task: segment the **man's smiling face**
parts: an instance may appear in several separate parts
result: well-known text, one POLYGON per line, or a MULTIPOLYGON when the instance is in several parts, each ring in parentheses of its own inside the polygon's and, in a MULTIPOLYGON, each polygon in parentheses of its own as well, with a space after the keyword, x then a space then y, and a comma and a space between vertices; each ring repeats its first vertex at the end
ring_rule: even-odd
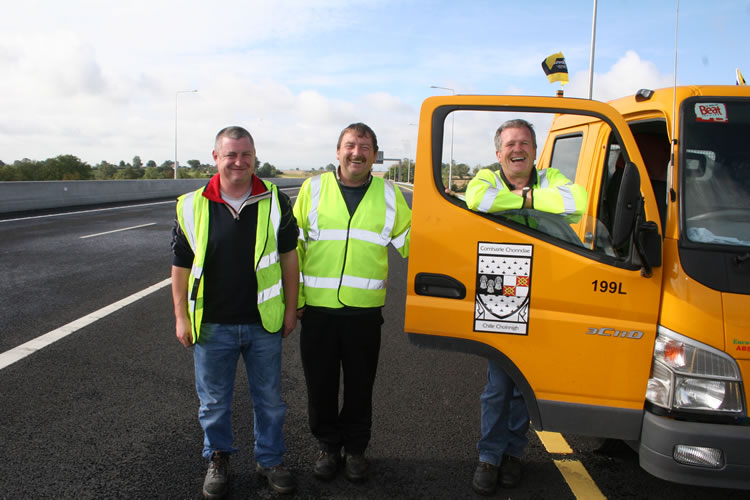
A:
POLYGON ((374 148, 372 137, 368 135, 363 136, 359 136, 352 131, 347 131, 343 136, 339 147, 337 150, 337 159, 341 167, 340 176, 345 185, 350 185, 354 186, 363 184, 367 179, 373 164, 377 157, 377 153, 374 148))
POLYGON ((496 155, 506 176, 511 182, 528 180, 536 158, 536 149, 531 132, 525 127, 514 127, 503 130, 500 135, 502 143, 501 150, 496 152, 496 155))

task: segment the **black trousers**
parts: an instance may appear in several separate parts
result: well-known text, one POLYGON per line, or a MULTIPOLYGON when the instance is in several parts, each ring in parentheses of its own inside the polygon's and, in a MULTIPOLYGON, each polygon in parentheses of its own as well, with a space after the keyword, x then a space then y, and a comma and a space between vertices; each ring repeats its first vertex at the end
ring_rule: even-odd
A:
POLYGON ((372 423, 372 393, 376 375, 381 339, 381 326, 383 322, 381 311, 377 309, 354 315, 338 315, 307 307, 301 321, 300 349, 308 396, 308 414, 310 429, 324 451, 337 452, 343 447, 346 452, 354 455, 363 454, 370 440, 372 423), (343 371, 343 403, 339 411, 339 395, 340 375, 343 371))

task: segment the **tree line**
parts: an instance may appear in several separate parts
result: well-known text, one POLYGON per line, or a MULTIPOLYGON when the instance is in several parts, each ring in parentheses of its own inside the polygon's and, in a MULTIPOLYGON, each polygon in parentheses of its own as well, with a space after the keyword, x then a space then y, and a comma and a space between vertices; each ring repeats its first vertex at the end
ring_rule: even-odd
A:
MULTIPOLYGON (((496 162, 485 166, 481 165, 476 165, 473 169, 464 163, 454 163, 450 173, 452 183, 451 188, 453 191, 460 192, 464 191, 466 186, 466 182, 472 178, 478 171, 484 168, 489 168, 494 171, 500 169, 500 164, 496 162)), ((405 182, 413 182, 415 164, 414 160, 404 159, 400 163, 390 167, 387 172, 386 177, 393 180, 399 180, 405 182)), ((444 186, 448 184, 449 174, 449 164, 443 163, 441 169, 441 174, 444 186)))
MULTIPOLYGON (((0 181, 100 180, 135 179, 174 179, 174 161, 168 160, 159 165, 151 159, 144 164, 137 154, 129 164, 124 161, 114 164, 104 161, 92 166, 73 155, 61 155, 41 161, 27 159, 17 160, 11 164, 6 164, 0 161, 0 181)), ((215 165, 201 164, 199 160, 189 160, 186 166, 180 166, 178 170, 178 178, 208 178, 216 172, 215 165)), ((281 172, 268 162, 261 164, 257 157, 255 161, 256 173, 259 177, 269 178, 280 176, 281 172)))

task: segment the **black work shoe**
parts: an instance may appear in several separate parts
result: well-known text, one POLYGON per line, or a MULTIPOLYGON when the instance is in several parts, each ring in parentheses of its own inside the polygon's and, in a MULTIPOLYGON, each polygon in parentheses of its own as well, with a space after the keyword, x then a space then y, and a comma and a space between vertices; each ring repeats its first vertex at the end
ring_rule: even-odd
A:
POLYGON ((497 488, 499 467, 486 462, 480 461, 474 473, 472 484, 472 487, 475 492, 484 495, 490 495, 494 493, 497 488))
POLYGON ((228 486, 230 470, 229 461, 230 455, 225 453, 214 452, 210 460, 204 481, 202 490, 204 498, 209 499, 219 499, 224 497, 228 490, 228 486))
POLYGON ((292 475, 285 467, 283 463, 275 466, 266 468, 259 465, 256 466, 256 472, 263 477, 265 477, 272 489, 281 494, 288 494, 293 493, 296 488, 296 484, 292 475))
POLYGON ((325 480, 331 480, 337 475, 341 458, 339 452, 330 452, 321 450, 316 461, 313 472, 315 477, 325 480))
POLYGON ((521 482, 522 470, 520 458, 509 455, 504 455, 500 468, 500 479, 501 483, 504 488, 511 488, 515 487, 521 482))
POLYGON ((346 478, 354 482, 363 481, 367 479, 369 470, 369 463, 363 454, 357 455, 349 454, 347 453, 345 457, 345 465, 344 470, 346 478))

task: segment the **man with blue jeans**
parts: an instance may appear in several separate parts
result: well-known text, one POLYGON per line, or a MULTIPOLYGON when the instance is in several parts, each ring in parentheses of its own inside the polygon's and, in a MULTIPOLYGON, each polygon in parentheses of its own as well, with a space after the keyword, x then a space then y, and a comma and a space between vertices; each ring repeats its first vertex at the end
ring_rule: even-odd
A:
POLYGON ((217 134, 213 155, 218 171, 204 187, 180 197, 177 204, 177 219, 173 233, 172 290, 176 322, 176 336, 184 346, 193 348, 197 392, 200 400, 199 419, 204 431, 203 456, 210 460, 202 491, 205 498, 221 498, 227 494, 229 475, 229 456, 238 450, 232 445, 231 408, 237 362, 241 355, 244 362, 253 403, 256 470, 279 493, 292 493, 296 486, 292 476, 282 463, 285 450, 283 427, 286 411, 280 390, 282 340, 295 328, 299 273, 296 250, 298 231, 289 199, 272 184, 261 180, 254 175, 256 156, 252 136, 242 127, 227 127, 217 134))
MULTIPOLYGON (((480 170, 467 186, 465 199, 468 209, 486 213, 496 213, 514 209, 530 209, 556 214, 571 222, 580 219, 586 208, 587 194, 584 188, 571 182, 555 168, 535 169, 535 163, 537 150, 536 137, 532 124, 522 119, 505 121, 496 131, 494 138, 495 150, 500 169, 495 172, 488 168, 480 170)), ((499 479, 503 487, 510 488, 519 484, 522 474, 520 458, 528 441, 526 435, 529 425, 529 416, 523 398, 515 384, 496 360, 488 359, 488 382, 481 397, 481 437, 477 445, 479 452, 479 463, 473 476, 472 487, 478 493, 488 495, 495 491, 499 479)), ((447 194, 455 195, 448 188, 447 194)))

